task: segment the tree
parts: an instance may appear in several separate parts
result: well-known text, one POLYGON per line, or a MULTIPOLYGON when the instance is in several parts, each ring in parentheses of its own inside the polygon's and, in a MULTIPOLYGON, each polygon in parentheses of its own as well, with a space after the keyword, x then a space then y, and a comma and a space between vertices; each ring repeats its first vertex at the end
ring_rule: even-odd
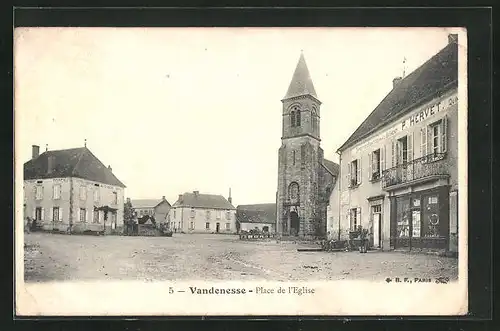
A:
POLYGON ((132 227, 135 211, 129 199, 128 198, 124 205, 124 223, 126 227, 126 234, 128 234, 130 233, 131 225, 132 227))

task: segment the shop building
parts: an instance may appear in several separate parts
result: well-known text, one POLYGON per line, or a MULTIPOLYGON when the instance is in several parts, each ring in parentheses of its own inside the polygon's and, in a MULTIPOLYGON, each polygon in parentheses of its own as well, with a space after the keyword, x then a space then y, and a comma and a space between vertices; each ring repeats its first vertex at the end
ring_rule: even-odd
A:
POLYGON ((397 249, 427 249, 457 252, 458 246, 458 48, 456 35, 450 35, 447 46, 408 76, 394 79, 393 88, 374 110, 343 145, 338 150, 340 157, 340 168, 339 181, 330 199, 331 214, 329 228, 334 230, 339 239, 347 239, 348 235, 360 225, 369 230, 372 247, 386 250, 397 249))

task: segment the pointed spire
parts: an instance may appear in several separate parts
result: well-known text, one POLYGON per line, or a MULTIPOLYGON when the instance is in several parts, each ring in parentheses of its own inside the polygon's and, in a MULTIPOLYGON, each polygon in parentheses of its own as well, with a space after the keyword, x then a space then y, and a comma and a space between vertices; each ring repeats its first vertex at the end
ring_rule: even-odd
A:
POLYGON ((294 73, 288 90, 284 99, 304 95, 310 95, 317 98, 316 92, 308 69, 306 63, 303 52, 301 49, 301 54, 294 73))
POLYGON ((87 145, 87 139, 84 139, 84 147, 88 146, 87 145))

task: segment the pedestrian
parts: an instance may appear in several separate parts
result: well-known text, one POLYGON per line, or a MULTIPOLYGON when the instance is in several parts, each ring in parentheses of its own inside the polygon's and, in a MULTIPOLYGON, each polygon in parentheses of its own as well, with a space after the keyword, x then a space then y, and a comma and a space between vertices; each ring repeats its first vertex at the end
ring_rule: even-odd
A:
POLYGON ((31 219, 28 215, 27 220, 27 222, 25 228, 26 232, 29 233, 30 233, 31 227, 32 221, 31 223, 31 219))

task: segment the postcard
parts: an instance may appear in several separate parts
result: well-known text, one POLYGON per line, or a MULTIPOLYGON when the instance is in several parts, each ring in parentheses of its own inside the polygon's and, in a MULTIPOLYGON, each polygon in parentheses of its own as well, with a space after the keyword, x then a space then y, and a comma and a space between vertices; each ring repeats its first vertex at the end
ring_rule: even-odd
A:
POLYGON ((17 316, 242 316, 465 315, 468 310, 467 265, 467 31, 462 28, 55 28, 15 28, 14 32, 15 144, 15 303, 17 316))

